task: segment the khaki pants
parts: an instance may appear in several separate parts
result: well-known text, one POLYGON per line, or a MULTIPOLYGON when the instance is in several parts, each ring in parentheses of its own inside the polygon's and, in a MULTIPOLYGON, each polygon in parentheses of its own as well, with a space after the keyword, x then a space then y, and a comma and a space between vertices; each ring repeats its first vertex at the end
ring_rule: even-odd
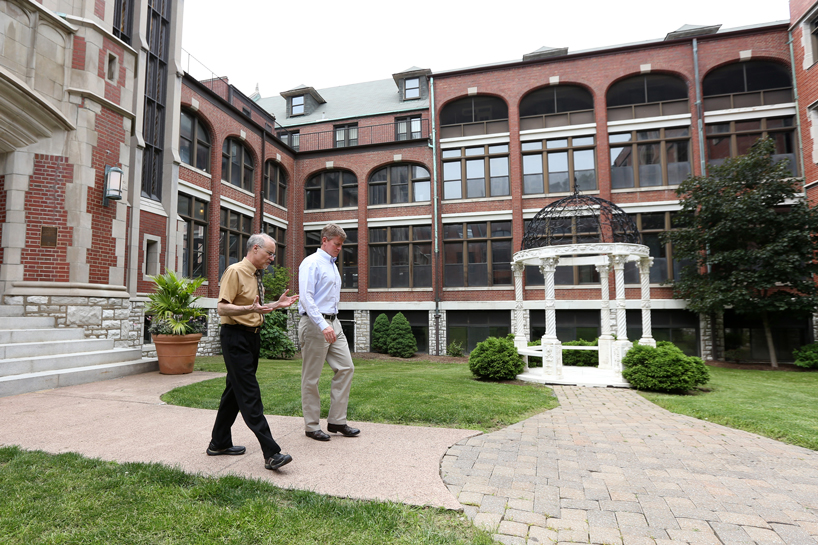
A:
POLYGON ((320 401, 318 383, 325 360, 334 372, 331 384, 330 397, 331 403, 327 419, 328 423, 342 425, 346 423, 348 402, 354 368, 346 338, 342 330, 340 322, 336 317, 331 323, 337 337, 334 343, 327 343, 321 330, 306 316, 301 316, 298 332, 302 355, 302 382, 301 386, 302 406, 306 431, 320 430, 320 401))

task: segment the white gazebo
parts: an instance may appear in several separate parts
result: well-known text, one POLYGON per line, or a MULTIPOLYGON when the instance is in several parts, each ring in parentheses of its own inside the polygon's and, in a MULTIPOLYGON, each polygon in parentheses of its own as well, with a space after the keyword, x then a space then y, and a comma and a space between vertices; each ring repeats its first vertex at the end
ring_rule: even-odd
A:
POLYGON ((515 346, 526 362, 524 372, 516 378, 526 381, 556 384, 575 384, 628 387, 622 376, 622 360, 632 344, 628 341, 626 317, 625 264, 635 261, 639 273, 641 289, 642 331, 640 344, 655 346, 651 326, 649 273, 652 262, 648 247, 641 244, 641 237, 633 220, 620 208, 609 201, 576 193, 544 207, 527 226, 521 251, 514 254, 512 262, 515 284, 515 346), (556 315, 555 274, 558 265, 571 266, 595 266, 600 278, 600 313, 601 332, 597 347, 563 347, 556 335, 556 315), (545 334, 541 337, 541 346, 529 347, 524 318, 523 277, 525 266, 538 266, 544 277, 545 334), (599 350, 599 368, 563 367, 562 362, 562 349, 599 350), (615 313, 611 313, 609 283, 611 269, 614 273, 615 289, 615 313), (528 368, 529 356, 542 357, 542 368, 528 368))

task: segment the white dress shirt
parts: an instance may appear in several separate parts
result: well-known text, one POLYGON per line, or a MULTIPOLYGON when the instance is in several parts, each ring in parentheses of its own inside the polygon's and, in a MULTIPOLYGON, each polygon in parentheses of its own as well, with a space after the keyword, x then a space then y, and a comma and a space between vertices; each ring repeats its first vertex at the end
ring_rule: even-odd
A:
POLYGON ((307 315, 322 331, 330 326, 322 314, 337 314, 341 290, 341 278, 336 264, 337 258, 332 257, 320 247, 315 253, 305 258, 299 268, 299 313, 307 315))

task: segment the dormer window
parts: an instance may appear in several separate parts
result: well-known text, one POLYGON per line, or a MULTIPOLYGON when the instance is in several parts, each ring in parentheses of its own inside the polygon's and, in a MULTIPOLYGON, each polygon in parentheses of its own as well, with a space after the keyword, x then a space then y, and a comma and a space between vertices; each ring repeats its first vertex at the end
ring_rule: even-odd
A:
POLYGON ((301 96, 296 96, 292 97, 291 110, 291 116, 301 115, 305 114, 304 113, 304 95, 299 95, 301 96))
POLYGON ((419 78, 408 78, 405 80, 404 97, 405 100, 414 99, 420 98, 420 82, 419 78))

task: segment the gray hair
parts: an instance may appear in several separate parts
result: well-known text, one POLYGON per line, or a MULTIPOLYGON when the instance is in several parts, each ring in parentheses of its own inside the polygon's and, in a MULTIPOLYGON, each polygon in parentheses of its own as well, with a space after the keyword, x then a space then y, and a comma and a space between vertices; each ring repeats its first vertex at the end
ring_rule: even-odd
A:
POLYGON ((258 233, 250 236, 247 241, 246 246, 246 253, 249 253, 252 248, 257 245, 263 247, 266 240, 271 240, 275 245, 276 243, 275 239, 269 235, 264 233, 258 233))

